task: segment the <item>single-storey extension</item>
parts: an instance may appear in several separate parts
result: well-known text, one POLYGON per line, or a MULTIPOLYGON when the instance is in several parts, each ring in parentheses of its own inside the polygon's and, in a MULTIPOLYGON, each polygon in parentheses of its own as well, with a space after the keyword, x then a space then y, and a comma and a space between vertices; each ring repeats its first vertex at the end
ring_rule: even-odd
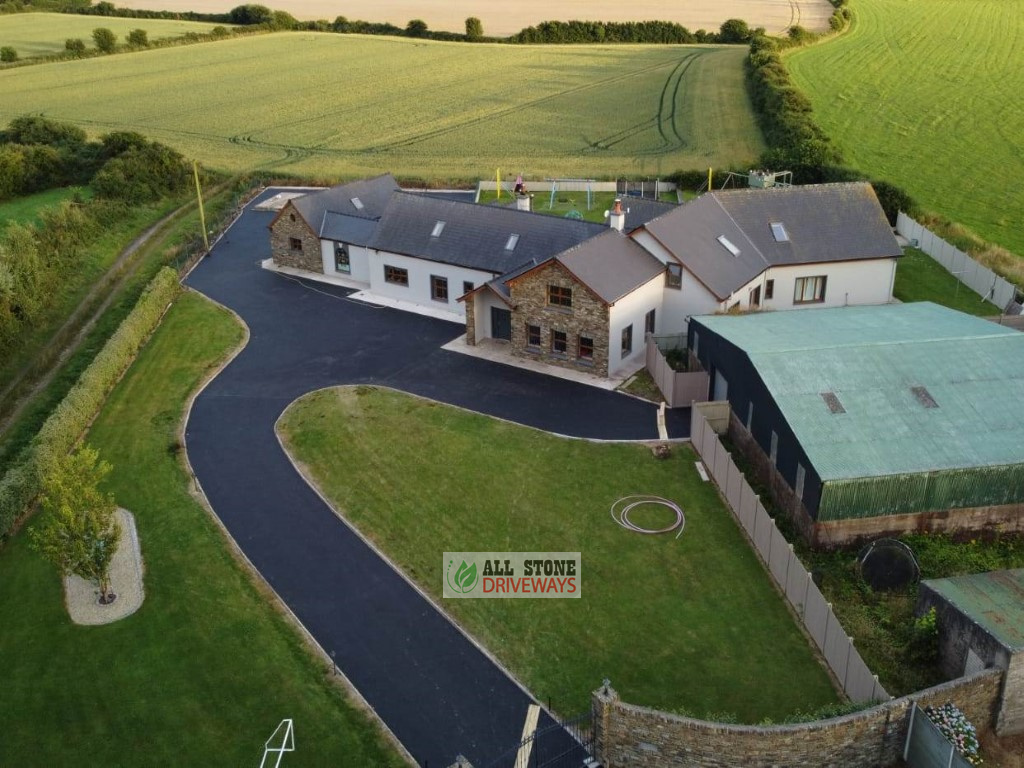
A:
POLYGON ((808 539, 817 545, 834 546, 866 537, 918 530, 976 530, 991 526, 1006 530, 1024 531, 1024 334, 932 303, 926 302, 737 316, 694 317, 689 326, 688 348, 710 374, 711 399, 730 402, 730 438, 748 457, 782 509, 787 511, 808 539))

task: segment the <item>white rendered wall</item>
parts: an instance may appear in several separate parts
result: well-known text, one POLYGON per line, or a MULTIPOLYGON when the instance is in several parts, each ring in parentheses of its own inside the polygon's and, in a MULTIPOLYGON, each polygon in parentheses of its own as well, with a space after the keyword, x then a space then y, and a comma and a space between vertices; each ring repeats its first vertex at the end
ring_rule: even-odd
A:
POLYGON ((660 274, 636 289, 609 307, 609 374, 613 374, 628 361, 642 359, 645 353, 644 336, 645 317, 650 310, 655 309, 655 333, 661 333, 663 329, 662 320, 662 307, 664 283, 664 275, 660 274), (621 354, 621 332, 629 324, 633 325, 632 351, 624 361, 621 354))
MULTIPOLYGON (((665 276, 661 276, 664 294, 657 324, 659 334, 682 333, 685 329, 688 316, 712 313, 720 309, 720 301, 683 266, 681 288, 677 289, 667 287, 665 276)), ((646 231, 641 230, 632 235, 634 240, 664 264, 679 264, 677 260, 646 231)))
POLYGON ((349 273, 340 272, 335 269, 335 241, 327 240, 321 240, 322 257, 324 274, 343 276, 369 285, 370 280, 369 273, 369 259, 367 249, 361 246, 348 245, 351 270, 349 273))
POLYGON ((491 327, 491 307, 497 307, 508 311, 510 307, 490 290, 486 289, 474 295, 470 300, 475 301, 474 308, 475 312, 474 321, 476 337, 477 341, 487 338, 492 338, 491 327))
POLYGON ((725 311, 739 300, 741 309, 749 310, 749 292, 757 286, 762 286, 761 309, 777 310, 885 304, 891 302, 896 258, 773 267, 737 291, 719 307, 725 311), (827 276, 824 302, 794 304, 795 287, 797 278, 827 276), (773 299, 764 299, 764 282, 770 279, 774 280, 773 299))
POLYGON ((371 249, 368 253, 370 289, 372 293, 449 311, 465 316, 465 305, 457 300, 463 293, 463 281, 469 281, 478 286, 494 278, 493 273, 470 269, 371 249), (448 278, 448 302, 432 300, 430 278, 434 275, 448 278), (408 287, 385 282, 385 265, 406 269, 408 273, 408 287))

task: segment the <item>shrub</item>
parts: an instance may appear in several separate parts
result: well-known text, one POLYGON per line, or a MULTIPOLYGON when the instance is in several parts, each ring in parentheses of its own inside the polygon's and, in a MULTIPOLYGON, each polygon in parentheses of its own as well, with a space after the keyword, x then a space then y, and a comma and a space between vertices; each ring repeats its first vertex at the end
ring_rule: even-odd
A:
POLYGON ((108 160, 93 178, 92 185, 98 197, 135 202, 155 200, 170 192, 180 190, 188 183, 189 171, 184 159, 177 151, 153 142, 143 147, 132 147, 123 153, 108 160))
POLYGON ((919 206, 915 199, 903 188, 886 181, 878 180, 872 182, 879 201, 891 225, 895 226, 900 209, 912 217, 919 213, 919 206))
POLYGON ((147 287, 133 309, 47 420, 34 440, 0 482, 0 536, 7 535, 15 522, 28 508, 40 491, 40 478, 49 471, 54 461, 68 454, 99 411, 110 391, 134 359, 143 344, 158 324, 166 307, 175 297, 180 287, 177 274, 171 268, 163 268, 147 287))
POLYGON ((104 53, 110 53, 115 50, 117 38, 115 34, 108 28, 97 28, 92 31, 92 36, 98 50, 104 53))
POLYGON ((420 19, 414 19, 409 21, 406 27, 406 35, 410 37, 421 38, 427 36, 428 28, 427 23, 420 19))
POLYGON ((149 47, 148 35, 145 29, 132 29, 128 34, 127 39, 128 44, 133 47, 149 47))
POLYGON ((85 42, 79 38, 68 38, 65 43, 65 48, 71 55, 80 56, 85 53, 86 47, 85 42))
POLYGON ((18 61, 18 53, 12 46, 4 46, 0 48, 0 62, 8 63, 18 61))
POLYGON ((219 25, 212 28, 210 32, 210 35, 215 38, 222 38, 230 36, 231 32, 225 26, 219 25))
POLYGON ((719 34, 719 42, 726 43, 744 43, 751 41, 751 31, 747 23, 741 19, 730 19, 722 23, 719 34))

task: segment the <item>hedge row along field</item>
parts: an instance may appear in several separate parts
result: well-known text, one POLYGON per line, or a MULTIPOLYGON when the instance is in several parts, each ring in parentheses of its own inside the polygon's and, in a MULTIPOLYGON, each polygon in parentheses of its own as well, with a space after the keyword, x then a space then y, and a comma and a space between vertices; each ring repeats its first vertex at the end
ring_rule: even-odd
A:
POLYGON ((1024 230, 1020 227, 1024 201, 1024 185, 1020 181, 1024 163, 1024 45, 1024 0, 934 0, 912 3, 901 0, 852 0, 853 21, 849 31, 836 39, 789 54, 786 59, 796 84, 809 96, 818 122, 838 145, 848 163, 876 178, 884 178, 907 189, 923 206, 967 226, 985 238, 1024 256, 1024 230))
POLYGON ((157 325, 165 309, 180 289, 177 272, 165 267, 156 276, 133 310, 85 371, 79 381, 44 424, 31 446, 24 452, 18 463, 7 472, 0 483, 0 538, 9 533, 13 524, 39 492, 41 476, 55 457, 68 453, 99 411, 107 395, 133 360, 139 349, 157 325))
POLYGON ((44 112, 49 117, 73 122, 96 134, 127 128, 169 145, 215 169, 234 171, 256 168, 319 176, 359 176, 387 171, 430 179, 491 177, 497 167, 536 176, 665 175, 681 168, 733 167, 753 162, 765 147, 754 122, 743 80, 744 47, 588 46, 540 47, 500 46, 312 33, 280 33, 213 43, 0 71, 0 123, 18 114, 44 112))
POLYGON ((94 47, 92 31, 99 27, 106 27, 116 34, 120 43, 124 43, 129 31, 140 28, 146 30, 151 41, 182 36, 189 32, 204 34, 209 32, 215 25, 202 23, 167 20, 137 19, 62 14, 23 13, 0 16, 0 45, 13 47, 21 59, 63 52, 65 48, 65 41, 70 38, 81 38, 89 48, 94 47))

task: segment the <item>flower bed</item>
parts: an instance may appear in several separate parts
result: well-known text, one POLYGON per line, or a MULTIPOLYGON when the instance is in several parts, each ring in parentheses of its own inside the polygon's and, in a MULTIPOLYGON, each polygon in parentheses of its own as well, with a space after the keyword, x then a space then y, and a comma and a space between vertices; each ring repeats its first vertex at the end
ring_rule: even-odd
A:
POLYGON ((979 753, 979 743, 975 727, 970 722, 960 709, 950 702, 937 707, 931 706, 925 708, 925 713, 954 747, 972 765, 981 765, 983 761, 979 753))

